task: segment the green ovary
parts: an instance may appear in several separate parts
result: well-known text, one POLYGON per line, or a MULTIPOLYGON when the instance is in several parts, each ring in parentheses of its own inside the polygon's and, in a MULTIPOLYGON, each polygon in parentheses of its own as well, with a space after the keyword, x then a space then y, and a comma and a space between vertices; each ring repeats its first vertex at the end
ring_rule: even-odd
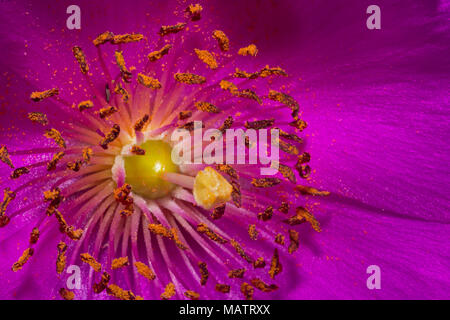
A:
POLYGON ((124 162, 126 177, 125 182, 131 185, 133 193, 137 194, 148 199, 155 199, 163 197, 170 193, 174 189, 175 185, 161 178, 163 173, 172 172, 178 172, 178 166, 173 163, 171 159, 171 155, 172 149, 169 144, 161 140, 148 140, 139 146, 145 150, 145 155, 138 155, 124 156, 124 162))

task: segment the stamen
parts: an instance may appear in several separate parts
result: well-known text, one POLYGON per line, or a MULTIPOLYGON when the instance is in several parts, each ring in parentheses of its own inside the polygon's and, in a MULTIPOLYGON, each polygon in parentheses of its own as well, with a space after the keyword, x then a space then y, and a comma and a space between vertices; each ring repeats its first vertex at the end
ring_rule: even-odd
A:
POLYGON ((305 152, 303 153, 299 156, 298 157, 297 162, 298 164, 302 164, 310 162, 311 157, 309 153, 305 152))
POLYGON ((45 126, 48 124, 48 120, 46 114, 39 112, 32 112, 28 113, 28 118, 33 122, 41 124, 45 126))
POLYGON ((27 174, 31 171, 26 167, 22 167, 15 169, 10 176, 11 179, 16 179, 23 175, 23 174, 27 174))
POLYGON ((279 164, 279 170, 282 175, 288 180, 293 183, 296 183, 296 178, 294 174, 294 173, 291 168, 285 165, 281 164, 279 164))
POLYGON ((22 268, 29 259, 30 259, 34 252, 34 249, 32 248, 27 248, 23 253, 19 260, 13 264, 12 269, 13 272, 16 272, 22 268))
POLYGON ((235 74, 234 72, 233 77, 237 78, 241 78, 254 79, 258 78, 260 74, 259 72, 249 73, 238 68, 235 69, 235 74))
POLYGON ((54 212, 55 212, 55 216, 59 223, 61 232, 66 234, 69 238, 73 240, 77 240, 81 239, 84 230, 80 229, 74 230, 74 227, 68 225, 63 216, 59 210, 55 209, 54 212))
POLYGON ((192 111, 188 110, 184 111, 181 111, 178 116, 179 120, 184 120, 190 118, 192 115, 192 111))
POLYGON ((123 257, 117 258, 112 261, 111 269, 113 270, 121 268, 127 266, 129 266, 129 263, 128 256, 123 257))
POLYGON ((279 260, 279 256, 278 251, 275 247, 273 258, 272 259, 270 268, 269 273, 270 277, 274 280, 275 276, 282 272, 282 266, 279 260))
POLYGON ((232 95, 236 97, 240 97, 250 99, 255 101, 259 104, 263 104, 261 100, 254 91, 250 90, 251 89, 238 90, 237 86, 231 82, 226 80, 221 80, 220 85, 220 87, 224 90, 229 91, 232 95))
POLYGON ((190 73, 175 73, 174 75, 174 79, 179 82, 181 83, 188 84, 202 84, 206 82, 206 78, 202 76, 190 73))
POLYGON ((224 121, 224 122, 219 128, 219 130, 223 133, 221 134, 225 134, 226 130, 231 128, 232 125, 234 121, 232 117, 230 116, 228 116, 224 121))
POLYGON ((215 58, 209 51, 205 50, 194 49, 195 53, 196 53, 198 58, 206 64, 212 69, 214 70, 218 68, 218 64, 215 58))
POLYGON ((273 208, 272 206, 268 206, 263 212, 258 213, 257 218, 260 220, 266 221, 272 218, 273 212, 273 208))
POLYGON ((315 231, 319 232, 321 231, 320 224, 316 219, 309 211, 302 207, 297 207, 296 209, 296 213, 297 217, 302 218, 303 218, 308 222, 309 222, 315 231))
POLYGON ((84 163, 88 164, 90 161, 93 154, 93 152, 92 148, 88 147, 87 147, 83 149, 82 154, 83 159, 84 163))
POLYGON ((134 145, 133 147, 132 145, 131 151, 133 154, 138 155, 145 155, 146 152, 145 149, 142 148, 138 146, 134 145))
POLYGON ((208 238, 221 244, 224 244, 228 242, 229 241, 225 239, 213 231, 209 228, 208 228, 206 224, 202 223, 200 223, 197 227, 197 231, 202 234, 205 234, 208 238))
POLYGON ((289 107, 292 111, 292 117, 297 120, 299 109, 299 105, 297 101, 295 99, 288 95, 284 93, 278 92, 274 90, 270 90, 269 93, 268 98, 274 101, 280 102, 281 103, 289 107))
POLYGON ((264 68, 259 71, 259 76, 263 78, 268 77, 273 75, 280 76, 288 76, 288 73, 287 75, 286 71, 279 67, 269 67, 267 64, 264 68))
POLYGON ((200 296, 199 293, 196 292, 191 290, 187 290, 189 291, 184 292, 184 295, 188 298, 192 300, 198 300, 200 296))
POLYGON ((59 291, 60 296, 65 300, 73 300, 75 296, 74 292, 65 288, 61 288, 59 291))
POLYGON ((279 208, 277 209, 281 212, 285 214, 287 214, 289 210, 290 205, 289 204, 288 202, 282 202, 279 208))
POLYGON ((245 90, 241 90, 235 93, 235 96, 250 99, 255 101, 259 104, 262 104, 262 102, 255 92, 249 89, 243 89, 245 90))
POLYGON ((315 188, 306 186, 298 185, 294 188, 302 194, 305 195, 322 196, 326 196, 330 195, 330 192, 328 191, 321 191, 315 188))
POLYGON ((30 98, 32 100, 36 102, 41 101, 45 99, 59 94, 59 89, 57 88, 53 88, 48 90, 39 92, 37 91, 31 93, 30 98))
POLYGON ((239 179, 239 176, 236 171, 231 165, 225 164, 219 164, 216 166, 217 170, 218 170, 227 174, 232 178, 235 179, 239 179))
POLYGON ((201 13, 203 9, 201 5, 199 4, 190 4, 185 10, 185 11, 192 21, 197 21, 201 19, 201 13))
POLYGON ((147 76, 141 73, 138 73, 138 83, 148 88, 153 89, 160 89, 162 86, 159 80, 149 76, 147 76))
POLYGON ((274 142, 279 146, 282 151, 292 155, 298 155, 299 151, 297 147, 284 141, 280 139, 279 138, 277 142, 274 142))
POLYGON ((229 40, 225 33, 219 30, 215 30, 213 33, 213 38, 217 40, 220 48, 223 51, 228 51, 229 49, 229 40))
POLYGON ((67 168, 75 172, 78 172, 81 168, 82 164, 82 160, 77 160, 74 162, 68 162, 67 164, 67 168))
POLYGON ((159 33, 160 36, 164 36, 169 34, 173 34, 177 33, 181 31, 185 28, 187 24, 185 23, 176 23, 178 24, 167 26, 161 26, 159 33))
POLYGON ((175 228, 170 229, 170 230, 160 224, 150 224, 149 223, 148 228, 152 233, 165 237, 174 241, 177 246, 178 247, 183 250, 186 250, 187 248, 179 239, 175 228))
POLYGON ((308 165, 299 165, 297 162, 296 167, 296 168, 301 178, 305 179, 309 177, 311 172, 311 167, 308 165))
POLYGON ((134 129, 136 132, 141 131, 143 130, 148 123, 150 119, 149 115, 147 114, 146 114, 134 124, 134 129))
POLYGON ((78 108, 80 112, 84 111, 85 110, 93 108, 93 106, 94 106, 92 101, 90 100, 86 100, 88 101, 83 101, 78 104, 78 108))
POLYGON ((89 264, 94 270, 96 272, 100 272, 102 267, 100 263, 96 261, 94 257, 93 257, 88 253, 82 253, 80 255, 82 262, 89 264))
POLYGON ((298 250, 299 244, 299 233, 296 231, 292 229, 289 229, 289 233, 290 243, 288 250, 288 252, 291 254, 298 250))
POLYGON ((35 228, 32 229, 32 232, 31 232, 29 241, 30 245, 36 244, 39 239, 40 233, 39 229, 35 227, 35 228))
POLYGON ((106 135, 104 139, 102 139, 99 145, 104 149, 108 149, 108 144, 112 142, 119 136, 120 132, 120 127, 118 124, 114 124, 112 128, 108 134, 106 135))
POLYGON ((46 129, 46 133, 44 135, 46 138, 53 139, 56 144, 60 147, 62 148, 66 148, 66 144, 60 133, 57 129, 51 128, 53 129, 47 130, 46 129))
POLYGON ((2 146, 0 149, 0 160, 9 166, 14 169, 14 165, 13 165, 11 160, 7 149, 6 146, 2 146))
POLYGON ((98 294, 104 291, 108 286, 111 277, 107 272, 103 272, 101 279, 99 283, 94 283, 93 286, 93 291, 98 294))
POLYGON ((6 210, 10 202, 15 199, 16 196, 15 192, 11 191, 9 187, 4 189, 4 194, 3 201, 0 208, 0 227, 4 227, 5 226, 9 223, 10 219, 6 214, 6 210))
POLYGON ((253 261, 253 259, 246 254, 248 253, 246 253, 238 242, 232 239, 230 242, 233 247, 240 256, 249 263, 252 263, 253 261))
POLYGON ((131 80, 132 73, 127 69, 123 55, 123 51, 115 51, 115 54, 116 62, 119 67, 121 74, 122 78, 125 82, 129 83, 131 80))
POLYGON ((47 167, 47 171, 50 171, 55 169, 58 162, 64 157, 65 153, 66 152, 57 152, 59 153, 55 153, 51 161, 48 162, 47 167))
POLYGON ((226 206, 227 205, 223 204, 219 206, 218 206, 213 209, 213 213, 211 214, 211 218, 215 220, 219 219, 224 215, 226 206))
POLYGON ((274 284, 269 285, 265 283, 261 280, 257 278, 251 280, 251 284, 258 289, 264 292, 272 292, 278 289, 278 286, 274 284))
POLYGON ((104 119, 108 117, 117 112, 118 112, 118 109, 116 107, 112 106, 107 106, 109 107, 101 108, 99 111, 99 115, 101 119, 104 119))
POLYGON ((285 241, 285 236, 279 233, 279 234, 276 235, 275 239, 275 243, 282 245, 284 245, 285 241))
POLYGON ((302 131, 307 127, 307 123, 304 121, 300 119, 298 119, 290 123, 289 124, 289 125, 294 127, 300 130, 301 131, 302 131))
POLYGON ((125 102, 127 102, 129 98, 129 95, 126 89, 123 88, 120 82, 118 83, 117 83, 114 89, 114 91, 117 95, 118 94, 122 95, 122 100, 125 102))
POLYGON ((281 183, 280 179, 276 178, 258 178, 260 179, 253 178, 251 184, 255 187, 260 188, 264 188, 271 187, 277 185, 281 183))
POLYGON ((172 47, 172 45, 168 44, 161 48, 160 50, 152 52, 148 55, 148 59, 152 62, 154 62, 160 59, 165 55, 168 54, 169 51, 172 47))
POLYGON ((46 211, 47 216, 51 216, 56 210, 59 206, 59 205, 64 198, 61 196, 60 189, 56 187, 56 188, 50 190, 44 191, 44 201, 49 202, 47 201, 51 201, 46 211))
POLYGON ((241 286, 241 291, 247 300, 253 300, 253 298, 254 288, 249 284, 245 282, 243 282, 241 286))
POLYGON ((195 105, 199 111, 201 111, 211 113, 219 113, 222 111, 214 105, 210 103, 206 102, 196 102, 195 105))
POLYGON ((109 31, 106 31, 102 33, 93 40, 93 44, 96 46, 98 46, 102 44, 104 44, 113 40, 114 35, 113 33, 109 31))
POLYGON ((56 270, 58 274, 60 274, 65 270, 66 266, 66 258, 67 244, 62 241, 57 245, 58 253, 56 264, 56 270))
POLYGON ((279 128, 275 127, 274 130, 278 130, 279 132, 279 136, 289 140, 291 140, 295 141, 299 143, 302 143, 303 141, 302 139, 294 134, 290 134, 284 131, 279 128))
POLYGON ((113 44, 123 44, 128 43, 141 41, 143 38, 143 34, 133 33, 132 34, 128 34, 114 35, 114 36, 111 42, 113 44))
POLYGON ((200 272, 201 280, 200 278, 200 283, 203 287, 205 285, 209 277, 209 273, 207 268, 207 264, 204 262, 199 262, 198 265, 200 272))
POLYGON ((256 129, 254 130, 264 129, 270 127, 274 124, 275 119, 274 118, 270 118, 272 119, 254 121, 250 122, 249 121, 245 121, 245 125, 244 123, 245 128, 250 129, 256 129))
POLYGON ((233 94, 234 93, 238 91, 238 89, 236 85, 229 81, 225 80, 221 80, 219 84, 221 88, 222 89, 228 91, 233 94))
POLYGON ((261 257, 257 258, 253 263, 253 266, 255 269, 260 268, 264 268, 266 265, 266 263, 263 257, 261 257))
POLYGON ((222 293, 229 293, 230 291, 230 285, 225 284, 221 284, 217 283, 215 286, 215 290, 222 293))
POLYGON ((241 196, 240 185, 238 181, 233 180, 232 179, 231 184, 233 188, 232 195, 231 193, 232 200, 236 207, 240 208, 241 206, 241 201, 242 203, 241 196))
POLYGON ((86 61, 86 58, 82 50, 79 46, 74 46, 72 49, 74 56, 78 62, 82 73, 85 74, 89 71, 89 67, 86 61))
POLYGON ((172 298, 176 293, 175 289, 175 285, 171 282, 169 283, 168 283, 160 297, 164 300, 168 300, 172 298))
POLYGON ((228 273, 228 277, 231 278, 243 278, 245 273, 245 268, 242 268, 238 269, 230 270, 228 273))
POLYGON ((271 68, 267 65, 259 71, 253 73, 249 73, 238 68, 237 67, 233 76, 237 78, 240 78, 255 79, 259 77, 263 78, 275 75, 287 76, 287 74, 284 70, 279 67, 275 67, 271 68))
POLYGON ((143 300, 143 298, 139 296, 135 296, 131 290, 125 290, 114 284, 110 284, 106 289, 107 294, 115 297, 121 300, 143 300))
POLYGON ((157 277, 156 276, 152 270, 145 264, 141 262, 135 262, 134 264, 136 268, 138 273, 149 280, 153 280, 157 277))
POLYGON ((248 232, 249 235, 252 240, 257 240, 259 233, 256 229, 256 227, 253 223, 253 225, 249 225, 248 232))
POLYGON ((252 44, 248 45, 250 46, 244 47, 239 49, 238 54, 238 55, 245 56, 249 55, 252 56, 256 56, 258 52, 256 45, 252 44))

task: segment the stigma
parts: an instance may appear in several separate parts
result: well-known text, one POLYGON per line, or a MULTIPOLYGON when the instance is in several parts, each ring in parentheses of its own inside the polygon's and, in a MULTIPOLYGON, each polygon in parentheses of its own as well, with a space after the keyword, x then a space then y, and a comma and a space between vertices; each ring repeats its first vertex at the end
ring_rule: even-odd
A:
MULTIPOLYGON (((131 152, 123 152, 121 161, 125 177, 123 182, 129 184, 135 194, 147 199, 157 199, 167 196, 175 188, 175 184, 162 178, 165 173, 175 173, 179 171, 178 165, 174 164, 171 158, 172 148, 168 143, 162 140, 148 140, 139 145, 134 145, 128 148, 131 152), (141 152, 134 152, 138 150, 141 152)), ((120 182, 116 181, 119 187, 120 182)))

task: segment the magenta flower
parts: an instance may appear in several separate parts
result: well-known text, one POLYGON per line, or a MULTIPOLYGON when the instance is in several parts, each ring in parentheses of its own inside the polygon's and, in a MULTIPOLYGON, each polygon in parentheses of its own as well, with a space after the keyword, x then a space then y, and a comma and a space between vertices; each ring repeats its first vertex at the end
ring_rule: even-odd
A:
MULTIPOLYGON (((183 2, 81 2, 81 30, 67 30, 65 4, 2 2, 1 20, 1 90, 0 181, 4 196, 0 218, 0 299, 139 299, 386 299, 449 298, 449 200, 444 188, 448 185, 448 97, 448 2, 378 1, 382 14, 382 30, 366 29, 367 5, 356 0, 344 4, 252 1, 240 2, 207 1, 195 7, 183 2), (170 159, 170 135, 180 127, 191 131, 195 121, 202 121, 206 128, 280 128, 280 173, 269 178, 260 174, 261 164, 216 165, 207 163, 178 165, 170 159), (80 266, 79 287, 70 287, 76 267, 80 266), (220 191, 209 190, 217 182, 220 191), (378 279, 370 278, 373 269, 378 279)), ((240 152, 254 148, 250 141, 240 152)))

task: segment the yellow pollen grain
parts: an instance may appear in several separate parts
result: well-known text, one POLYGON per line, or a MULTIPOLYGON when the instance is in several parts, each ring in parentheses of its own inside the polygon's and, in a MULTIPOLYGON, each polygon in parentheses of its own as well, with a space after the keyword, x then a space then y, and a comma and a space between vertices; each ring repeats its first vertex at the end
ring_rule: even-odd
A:
POLYGON ((213 70, 218 68, 218 64, 216 60, 212 54, 208 51, 206 50, 194 49, 195 52, 198 58, 206 64, 213 70))
POLYGON ((217 40, 220 48, 223 51, 228 51, 229 49, 229 40, 228 38, 223 31, 218 30, 214 30, 216 31, 213 31, 213 38, 217 40))
POLYGON ((238 50, 238 54, 242 56, 246 56, 248 55, 252 56, 256 56, 258 52, 258 50, 255 44, 250 44, 249 46, 241 48, 238 50))
POLYGON ((141 73, 138 73, 138 83, 148 88, 155 89, 160 89, 162 86, 159 80, 149 76, 147 76, 141 73))
POLYGON ((211 167, 207 167, 203 170, 198 172, 195 178, 193 192, 196 203, 206 209, 210 209, 218 206, 225 203, 231 199, 231 195, 233 188, 229 182, 219 173, 211 167))

